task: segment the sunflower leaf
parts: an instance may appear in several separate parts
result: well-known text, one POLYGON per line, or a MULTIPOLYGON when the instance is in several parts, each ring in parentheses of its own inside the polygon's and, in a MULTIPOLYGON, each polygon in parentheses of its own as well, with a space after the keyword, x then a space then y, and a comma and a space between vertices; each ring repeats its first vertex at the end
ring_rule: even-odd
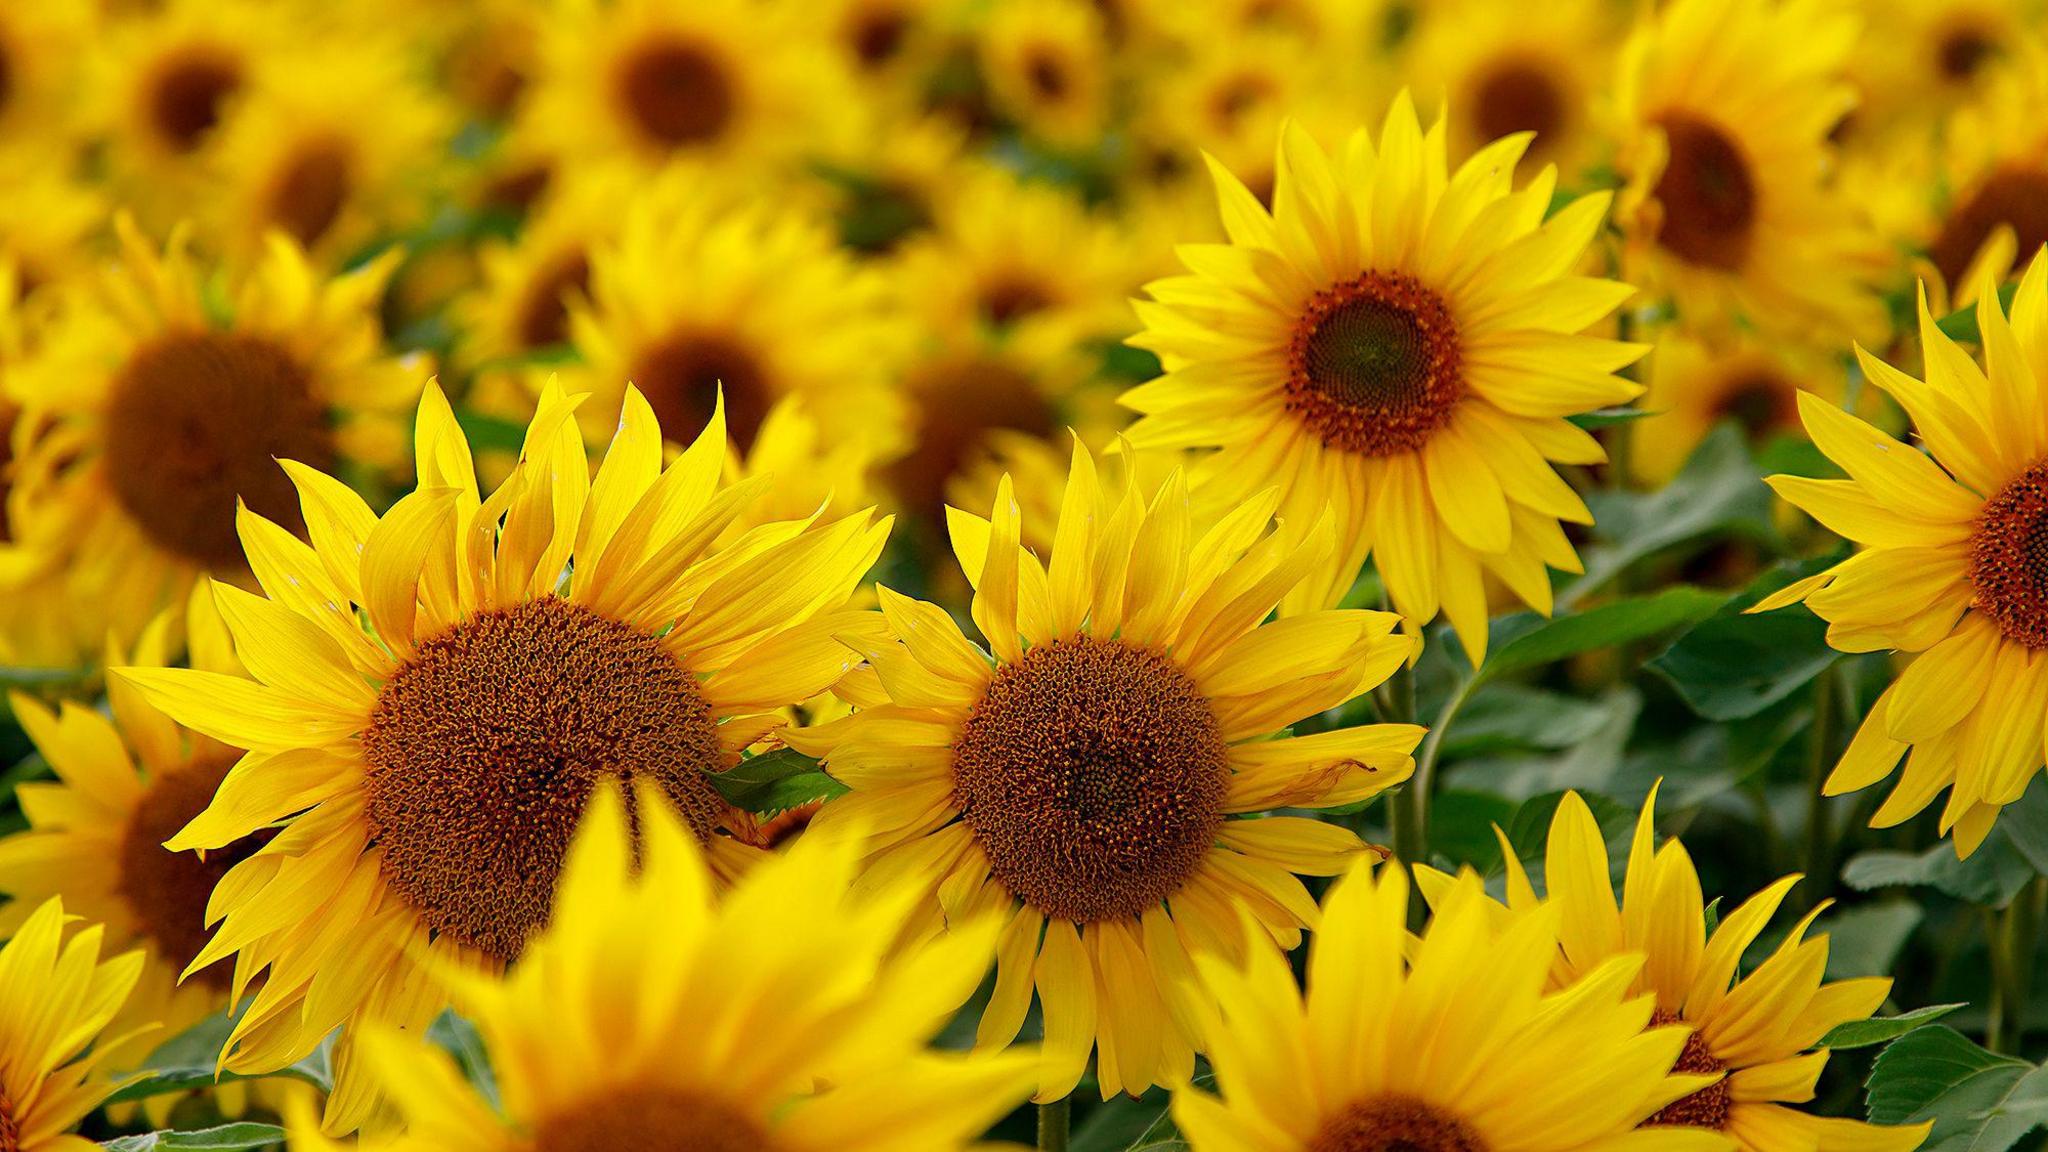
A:
POLYGON ((1830 1030, 1821 1040, 1818 1046, 1833 1049, 1850 1049, 1888 1043, 1926 1026, 1951 1013, 1967 1006, 1960 1002, 1924 1007, 1895 1016, 1848 1021, 1830 1030))
POLYGON ((2048 1071, 2018 1059, 1989 1052, 1948 1027, 1939 1025, 1914 1031, 1888 1046, 1876 1058, 1868 1081, 1867 1116, 1875 1124, 1900 1124, 1933 1121, 1933 1129, 1920 1152, 2003 1152, 2048 1120, 2048 1071))
POLYGON ((1756 715, 1809 683, 1841 656, 1826 643, 1827 623, 1806 610, 1744 615, 1745 609, 1783 586, 1824 569, 1843 558, 1840 550, 1829 555, 1775 568, 1751 584, 1714 614, 1678 637, 1664 652, 1647 662, 1646 667, 1665 679, 1696 714, 1714 721, 1742 720, 1756 715))
POLYGON ((815 760, 787 747, 749 757, 725 772, 712 774, 712 782, 727 802, 746 811, 764 814, 786 811, 812 802, 830 799, 846 793, 846 787, 826 773, 815 760))
POLYGON ((285 1142, 285 1130, 276 1125, 252 1122, 235 1122, 201 1130, 187 1131, 163 1130, 116 1138, 100 1145, 115 1152, 153 1152, 157 1150, 205 1150, 219 1152, 280 1146, 285 1142))
POLYGON ((1728 594, 1680 584, 1648 596, 1612 601, 1586 610, 1539 623, 1495 650, 1475 676, 1478 683, 1558 662, 1594 650, 1638 642, 1710 617, 1728 601, 1728 594))

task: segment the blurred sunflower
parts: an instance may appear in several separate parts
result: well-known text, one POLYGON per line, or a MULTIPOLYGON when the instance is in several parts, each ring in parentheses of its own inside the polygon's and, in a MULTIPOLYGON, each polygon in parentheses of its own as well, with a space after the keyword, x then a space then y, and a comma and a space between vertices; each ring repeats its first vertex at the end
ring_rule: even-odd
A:
POLYGON ((1652 1026, 1652 1001, 1626 996, 1642 960, 1632 956, 1611 958, 1568 990, 1545 991, 1561 918, 1546 908, 1495 931, 1480 882, 1469 874, 1451 883, 1421 941, 1411 945, 1405 928, 1410 885, 1398 866, 1374 871, 1362 861, 1327 895, 1308 963, 1305 997, 1282 956, 1256 952, 1240 967, 1203 955, 1195 961, 1222 1010, 1210 1050, 1221 1098, 1191 1088, 1173 1095, 1172 1114, 1195 1152, 1358 1152, 1362 1150, 1461 1152, 1509 1148, 1534 1152, 1625 1148, 1637 1152, 1715 1152, 1727 1145, 1715 1135, 1682 1129, 1631 1130, 1660 1107, 1714 1082, 1709 1076, 1671 1072, 1687 1039, 1683 1028, 1652 1026))
POLYGON ((1354 804, 1408 778, 1420 727, 1382 724, 1269 740, 1293 721, 1338 706, 1386 679, 1413 650, 1391 613, 1331 610, 1260 624, 1329 545, 1327 530, 1306 548, 1266 533, 1278 496, 1269 492, 1199 534, 1178 473, 1148 502, 1134 483, 1104 492, 1088 452, 1077 446, 1048 564, 1025 550, 1011 483, 1000 484, 991 520, 952 509, 953 548, 974 591, 971 613, 989 648, 971 643, 942 608, 878 588, 890 639, 860 644, 872 667, 839 689, 859 710, 842 720, 782 734, 853 790, 820 812, 810 833, 872 832, 874 883, 905 881, 928 893, 930 927, 998 910, 1005 920, 994 993, 978 1028, 982 1047, 1004 1046, 1018 1034, 1036 989, 1046 1025, 1039 1100, 1064 1098, 1081 1078, 1093 1048, 1102 1097, 1187 1080, 1208 1012, 1186 981, 1190 953, 1293 948, 1316 909, 1295 873, 1332 875, 1363 847, 1352 831, 1305 817, 1229 818, 1276 809, 1354 804), (1251 914, 1259 939, 1245 941, 1238 911, 1251 914))
POLYGON ((9 4, 0 10, 0 133, 0 147, 30 149, 38 159, 37 167, 68 167, 76 158, 77 146, 75 108, 83 79, 79 72, 82 50, 92 37, 97 20, 93 0, 43 0, 35 3, 9 4))
MULTIPOLYGON (((142 1066, 160 1036, 139 1035, 154 1026, 173 1036, 228 1007, 231 967, 218 962, 179 981, 206 943, 206 908, 220 877, 266 842, 262 831, 206 854, 169 852, 161 844, 202 811, 241 752, 169 721, 118 679, 108 685, 108 714, 66 701, 57 713, 18 692, 9 698, 14 716, 58 778, 52 782, 25 782, 17 787, 28 828, 0 839, 0 889, 14 901, 0 913, 0 935, 5 935, 45 899, 62 895, 73 912, 105 926, 109 947, 134 949, 143 962, 135 989, 113 1021, 114 1030, 137 1038, 97 1052, 104 1065, 117 1072, 142 1066)), ((206 589, 196 589, 185 618, 193 667, 236 675, 242 670, 206 589)), ((155 620, 132 653, 110 652, 107 662, 168 666, 170 617, 155 620)), ((276 1105, 279 1083, 230 1081, 210 1089, 224 1115, 240 1115, 253 1089, 276 1105)), ((176 1094, 150 1100, 151 1121, 164 1125, 176 1094)))
POLYGON ((1555 191, 1554 168, 1514 191, 1511 178, 1526 135, 1496 142, 1450 173, 1442 120, 1425 133, 1407 96, 1395 101, 1378 142, 1359 131, 1334 160, 1294 124, 1281 134, 1274 212, 1263 209, 1237 179, 1212 164, 1230 244, 1184 245, 1179 252, 1193 274, 1157 281, 1137 306, 1146 330, 1129 342, 1159 353, 1166 374, 1127 393, 1122 402, 1143 414, 1128 433, 1139 446, 1217 450, 1194 467, 1198 495, 1217 508, 1237 505, 1266 483, 1282 485, 1281 517, 1299 530, 1329 510, 1338 542, 1290 596, 1290 607, 1333 606, 1371 553, 1396 609, 1418 624, 1446 614, 1476 666, 1484 654, 1488 616, 1482 571, 1490 571, 1532 607, 1547 613, 1552 599, 1546 566, 1577 571, 1578 559, 1557 521, 1591 522, 1584 504, 1551 466, 1604 460, 1600 446, 1565 417, 1632 398, 1641 389, 1613 373, 1642 355, 1641 346, 1583 335, 1632 293, 1628 285, 1573 274, 1606 213, 1606 193, 1580 197, 1545 218, 1555 191))
POLYGON ((110 627, 124 644, 163 606, 179 601, 201 571, 232 578, 248 572, 233 527, 238 502, 297 527, 291 488, 275 457, 331 468, 339 459, 374 460, 419 394, 422 366, 384 355, 375 307, 392 263, 388 258, 342 276, 323 280, 291 242, 276 236, 253 268, 224 282, 201 273, 180 228, 160 253, 124 218, 118 225, 121 259, 79 290, 21 363, 10 366, 3 386, 23 411, 15 435, 15 486, 34 490, 34 501, 15 501, 15 511, 51 525, 28 540, 18 523, 15 549, 34 548, 50 565, 61 565, 84 651, 102 645, 110 627))
POLYGON ((32 162, 24 152, 18 157, 0 153, 0 164, 11 171, 7 194, 0 197, 0 259, 12 268, 14 290, 9 301, 25 301, 53 285, 73 280, 93 267, 100 260, 110 201, 98 187, 69 175, 59 167, 32 162))
POLYGON ((2033 0, 1870 0, 1864 5, 1873 27, 1885 29, 1884 35, 1864 37, 1851 66, 1861 95, 1848 133, 1852 146, 1895 147, 1897 131, 1922 129, 1982 92, 1992 76, 2020 52, 2024 43, 2035 34, 2040 6, 2033 0))
POLYGON ((571 300, 568 334, 581 362, 560 366, 565 385, 593 393, 580 416, 594 441, 609 435, 616 424, 622 386, 636 384, 665 427, 701 427, 721 389, 733 437, 742 450, 751 446, 767 414, 783 396, 797 395, 834 441, 862 441, 878 453, 900 443, 901 407, 890 380, 908 339, 908 324, 890 313, 887 281, 837 246, 831 227, 800 207, 764 203, 722 185, 707 186, 694 169, 676 171, 635 199, 616 235, 592 250, 587 301, 571 300))
MULTIPOLYGON (((1132 132, 1136 178, 1154 185, 1205 185, 1196 157, 1206 154, 1239 178, 1263 204, 1271 204, 1274 173, 1274 142, 1284 118, 1329 128, 1329 137, 1340 140, 1358 120, 1352 104, 1332 91, 1331 77, 1304 56, 1308 49, 1297 35, 1269 28, 1254 28, 1240 37, 1221 39, 1206 34, 1187 45, 1186 58, 1167 64, 1156 81, 1140 88, 1140 106, 1132 132)), ((1204 210, 1213 217, 1207 187, 1201 187, 1204 210)))
POLYGON ((380 518, 343 484, 302 463, 290 461, 312 546, 253 511, 240 516, 241 535, 268 599, 216 585, 223 614, 253 680, 199 670, 128 668, 118 673, 181 724, 250 752, 224 779, 210 807, 168 842, 174 850, 214 849, 275 827, 274 839, 225 875, 209 912, 220 925, 193 970, 236 953, 236 1000, 259 971, 266 975, 222 1053, 228 1070, 271 1071, 302 1058, 342 1026, 325 1125, 338 1133, 361 1126, 377 1103, 355 1037, 365 1021, 424 1029, 445 1003, 440 971, 505 965, 546 922, 568 839, 594 787, 614 777, 657 784, 678 807, 722 874, 732 875, 753 853, 717 832, 730 812, 709 779, 782 721, 776 710, 826 691, 853 662, 835 636, 858 631, 866 615, 839 609, 881 549, 889 525, 859 513, 825 525, 803 520, 765 525, 720 548, 713 542, 763 486, 718 484, 727 449, 722 411, 665 471, 661 429, 639 392, 628 389, 617 435, 593 481, 573 411, 582 398, 547 389, 512 476, 486 500, 478 492, 470 450, 439 388, 429 387, 417 421, 419 487, 380 518))
POLYGON ((833 40, 852 71, 873 87, 875 98, 910 103, 920 75, 934 67, 939 59, 946 7, 937 0, 830 0, 824 20, 833 40))
POLYGON ((1100 10, 1088 0, 996 0, 976 27, 979 66, 996 111, 1036 138, 1055 146, 1080 149, 1093 145, 1105 127, 1110 110, 1111 69, 1100 10))
POLYGON ((484 241, 477 250, 481 283, 452 306, 460 339, 455 359, 463 367, 473 370, 555 349, 569 340, 569 304, 589 294, 592 256, 598 243, 618 233, 620 204, 631 202, 635 179, 617 166, 597 166, 566 174, 538 199, 514 238, 484 241))
MULTIPOLYGON (((1655 843, 1654 787, 1637 820, 1620 903, 1615 899, 1604 833, 1578 793, 1567 793, 1551 820, 1546 853, 1547 900, 1539 899, 1503 833, 1508 906, 1524 916, 1554 906, 1559 927, 1552 982, 1567 989, 1595 979, 1622 957, 1641 957, 1643 964, 1629 991, 1654 997, 1653 1027, 1680 1023, 1691 1029, 1673 1071, 1721 1078, 1667 1104, 1643 1122, 1646 1127, 1703 1129, 1723 1133, 1743 1152, 1777 1152, 1795 1147, 1827 1152, 1912 1152, 1926 1137, 1930 1124, 1880 1127, 1849 1119, 1810 1115, 1788 1106, 1810 1102, 1830 1053, 1816 1044, 1836 1025, 1867 1018, 1884 1003, 1893 982, 1886 977, 1823 982, 1830 944, 1827 936, 1805 937, 1827 900, 1808 912, 1764 961, 1743 973, 1741 961, 1799 877, 1787 875, 1722 917, 1709 938, 1700 881, 1690 856, 1678 839, 1655 843)), ((1460 883, 1439 873, 1424 878, 1439 897, 1460 883)))
POLYGON ((1034 1067, 1029 1055, 939 1055, 924 1044, 981 982, 999 925, 988 919, 909 956, 896 948, 910 903, 892 894, 857 899, 851 848, 803 837, 789 853, 766 860, 720 898, 691 826, 649 789, 631 812, 609 785, 594 796, 564 866, 554 921, 507 976, 474 974, 458 981, 457 999, 478 1024, 498 1074, 502 1110, 481 1098, 444 1051, 416 1038, 374 1034, 371 1061, 409 1127, 392 1152, 517 1152, 537 1148, 772 1149, 776 1152, 954 1152, 1028 1095, 1034 1067))
POLYGON ((1639 421, 1632 427, 1630 464, 1637 479, 1655 487, 1670 480, 1709 433, 1725 422, 1735 423, 1755 445, 1800 431, 1797 397, 1802 389, 1812 389, 1831 403, 1841 403, 1845 393, 1843 367, 1839 357, 1760 337, 1754 332, 1699 338, 1674 325, 1661 332, 1647 363, 1647 390, 1638 405, 1655 417, 1639 421))
POLYGON ((1524 132, 1535 133, 1527 152, 1529 159, 1558 164, 1570 182, 1595 157, 1601 142, 1591 116, 1599 94, 1597 82, 1610 72, 1622 37, 1612 6, 1597 0, 1565 0, 1536 6, 1512 0, 1453 0, 1418 9, 1417 26, 1404 50, 1405 71, 1420 90, 1444 93, 1450 128, 1449 152, 1465 156, 1498 139, 1524 132))
POLYGON ((1843 70, 1857 39, 1859 21, 1847 7, 1827 0, 1677 0, 1638 29, 1625 48, 1614 98, 1622 139, 1619 163, 1626 182, 1615 215, 1627 235, 1626 275, 1648 288, 1671 297, 1684 320, 1696 330, 1737 317, 1786 337, 1832 342, 1842 336, 1870 339, 1883 333, 1884 310, 1867 281, 1874 242, 1828 178, 1833 151, 1827 140, 1855 103, 1843 70))
POLYGON ((143 956, 132 952, 100 962, 103 929, 97 925, 81 929, 64 940, 68 918, 59 898, 43 902, 0 948, 0 1146, 12 1152, 91 1152, 100 1145, 69 1133, 115 1088, 98 1070, 108 1050, 130 1038, 122 1035, 97 1043, 126 1000, 143 966, 143 956))
POLYGON ((2001 806, 2018 801, 2043 766, 2043 697, 2048 688, 2048 571, 2037 543, 2048 521, 2048 389, 2036 366, 2048 362, 2048 259, 2036 258, 2014 297, 2010 321, 1994 292, 1980 298, 1975 312, 1986 347, 1983 369, 1938 328, 1922 301, 1919 324, 1926 379, 1915 378, 1858 349, 1864 375, 1905 409, 1927 454, 1810 395, 1800 396, 1800 412, 1816 446, 1848 474, 1846 480, 1768 477, 1777 494, 1860 547, 1851 559, 1765 599, 1751 611, 1768 611, 1802 600, 1829 624, 1829 644, 1848 652, 1895 650, 1919 654, 1877 701, 1825 785, 1829 796, 1862 789, 1887 778, 1905 757, 1905 773, 1871 820, 1876 828, 1900 824, 1950 790, 1938 824, 1964 857, 1988 835, 2001 806))

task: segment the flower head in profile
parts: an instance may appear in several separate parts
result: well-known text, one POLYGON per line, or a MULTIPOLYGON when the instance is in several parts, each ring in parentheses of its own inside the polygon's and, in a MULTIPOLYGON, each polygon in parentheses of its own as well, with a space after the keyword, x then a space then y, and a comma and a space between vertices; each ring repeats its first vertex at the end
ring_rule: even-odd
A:
POLYGON ((1019 506, 1005 477, 989 518, 951 510, 953 548, 974 591, 971 614, 987 647, 970 640, 942 608, 878 588, 886 635, 877 642, 850 635, 870 664, 839 689, 858 710, 845 719, 783 735, 794 746, 817 755, 852 793, 825 806, 809 834, 834 835, 847 826, 875 833, 869 875, 919 886, 931 930, 994 910, 1004 919, 995 990, 979 1026, 979 1044, 1002 1047, 1018 1036, 1036 992, 1046 1034, 1039 1099, 1059 1099, 1075 1087, 1093 1050, 1102 1096, 1186 1080, 1213 1010, 1189 982, 1191 953, 1219 950, 1231 955, 1297 945, 1316 908, 1296 874, 1333 875, 1364 848, 1355 834, 1333 823, 1266 811, 1355 804, 1407 778, 1422 728, 1388 723, 1274 738, 1295 721, 1336 707, 1385 680, 1413 651, 1392 613, 1334 609, 1263 622, 1331 547, 1327 524, 1303 543, 1268 530, 1278 494, 1268 492, 1211 526, 1197 523, 1179 471, 1149 496, 1137 482, 1102 482, 1091 455, 1076 445, 1051 547, 1044 559, 1022 547, 1019 506))
POLYGON ((665 468, 662 432, 638 391, 628 390, 618 432, 593 480, 574 413, 583 397, 547 389, 510 477, 488 497, 479 492, 469 447, 439 389, 430 385, 417 421, 418 488, 379 518, 341 482, 303 463, 286 461, 312 543, 245 509, 240 536, 265 596, 218 584, 214 592, 248 675, 129 667, 118 674, 185 726, 248 752, 224 778, 209 807, 168 842, 174 850, 219 848, 266 829, 274 838, 222 877, 208 911, 218 928, 192 970, 234 955, 236 998, 263 975, 227 1046, 226 1068, 259 1073, 297 1061, 342 1025, 327 1127, 352 1130, 371 1113, 376 1094, 360 1073, 358 1023, 424 1028, 444 1004, 439 969, 506 965, 548 921, 559 870, 586 802, 601 784, 617 778, 657 787, 702 842, 714 871, 730 877, 755 853, 723 833, 737 821, 711 780, 783 719, 778 710, 826 691, 854 661, 836 637, 860 633, 866 616, 841 607, 882 547, 889 525, 862 512, 831 521, 774 521, 725 537, 766 482, 720 483, 728 451, 722 412, 665 468))

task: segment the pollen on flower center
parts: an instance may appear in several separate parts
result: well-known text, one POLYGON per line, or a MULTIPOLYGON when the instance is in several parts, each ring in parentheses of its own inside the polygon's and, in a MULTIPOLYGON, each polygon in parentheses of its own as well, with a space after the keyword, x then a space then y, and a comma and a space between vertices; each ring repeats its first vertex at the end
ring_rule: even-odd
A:
POLYGON ((780 1146, 758 1120, 715 1098, 666 1087, 650 1086, 615 1090, 544 1119, 534 1130, 533 1152, 625 1152, 632 1149, 687 1149, 691 1152, 773 1152, 780 1146))
POLYGON ((1668 148, 1667 164, 1653 192, 1663 209, 1657 242, 1688 263, 1724 270, 1739 270, 1747 260, 1759 212, 1756 183, 1749 161, 1738 144, 1721 127, 1695 116, 1674 113, 1660 120, 1668 148))
POLYGON ((2048 461, 2031 466, 1983 505, 1972 541, 1970 579, 1975 595, 1973 605, 1992 619, 2008 639, 2033 649, 2048 648, 2048 461))
POLYGON ((2000 225, 2011 227, 2017 240, 2016 251, 2024 256, 2048 243, 2048 168, 2015 163, 1998 169, 1983 180, 1950 211, 1928 251, 1931 260, 1949 284, 1957 285, 1986 241, 2000 225))
POLYGON ((657 639, 582 607, 552 597, 478 614, 423 644, 383 687, 361 741, 367 766, 365 812, 387 881, 431 929, 506 962, 516 958, 530 934, 547 923, 557 878, 573 831, 594 788, 608 778, 657 782, 700 837, 709 838, 721 817, 723 803, 705 774, 723 766, 717 722, 691 674, 657 639))
POLYGON ((354 163, 348 146, 339 138, 320 137, 303 144, 279 172, 271 188, 267 208, 268 219, 304 246, 312 247, 334 227, 350 195, 354 178, 354 163))
POLYGON ((1390 1095, 1363 1100, 1328 1118, 1308 1146, 1308 1152, 1487 1152, 1486 1142, 1461 1119, 1419 1099, 1390 1095))
POLYGON ((773 404, 767 373, 757 352, 730 335, 714 332, 685 333, 659 340, 642 351, 629 372, 629 379, 642 391, 660 426, 674 436, 703 426, 710 418, 722 387, 728 432, 742 451, 749 447, 773 404))
POLYGON ((1457 326, 1442 298, 1405 274, 1371 271, 1314 295, 1298 321, 1288 348, 1287 407, 1330 447, 1372 456, 1389 456, 1416 450, 1447 422, 1464 391, 1457 326))
POLYGON ((1489 141, 1523 131, 1536 133, 1535 146, 1541 147, 1565 125, 1569 99, 1549 70, 1530 60, 1508 59, 1489 68, 1476 88, 1473 115, 1478 137, 1489 141))
MULTIPOLYGON (((121 838, 117 892, 163 957, 181 971, 203 951, 209 937, 204 914, 215 887, 228 871, 257 852, 270 838, 266 832, 246 837, 205 853, 171 852, 162 845, 209 805, 235 760, 231 755, 203 760, 151 781, 121 838)), ((204 969, 193 978, 223 991, 229 986, 233 965, 223 960, 204 969)))
POLYGON ((236 60, 224 53, 195 49, 161 69, 148 96, 149 117, 158 134, 177 152, 191 152, 219 121, 223 104, 242 84, 242 72, 236 60))
POLYGON ((333 462, 332 436, 323 408, 312 395, 307 371, 289 350, 268 339, 239 333, 192 332, 168 335, 135 351, 113 381, 108 409, 104 466, 108 482, 121 505, 155 544, 200 566, 227 572, 245 565, 234 522, 238 495, 254 511, 291 529, 302 525, 295 491, 276 459, 293 459, 324 470, 333 462))
POLYGON ((618 72, 618 96, 637 127, 656 142, 673 147, 703 144, 723 135, 737 111, 736 92, 726 66, 709 47, 686 39, 665 37, 642 44, 629 53, 618 72))
MULTIPOLYGON (((1732 1089, 1724 1077, 1706 1088, 1675 1101, 1642 1122, 1641 1127, 1692 1127, 1719 1130, 1725 1126, 1732 1104, 1732 1089)), ((1673 1068, 1675 1073, 1712 1074, 1724 1072, 1727 1066, 1712 1055, 1703 1036, 1695 1030, 1688 1035, 1681 1053, 1673 1068)), ((1652 1026, 1666 1026, 1679 1022, 1678 1018, 1660 1010, 1653 1017, 1652 1026)))
POLYGON ((1000 670, 970 715, 954 748, 955 802, 988 858, 992 874, 1009 892, 1048 916, 1086 922, 1134 916, 1170 897, 1196 872, 1220 827, 1226 786, 1225 745, 1211 707, 1188 676, 1163 655, 1117 641, 1082 637, 1042 646, 1000 670))

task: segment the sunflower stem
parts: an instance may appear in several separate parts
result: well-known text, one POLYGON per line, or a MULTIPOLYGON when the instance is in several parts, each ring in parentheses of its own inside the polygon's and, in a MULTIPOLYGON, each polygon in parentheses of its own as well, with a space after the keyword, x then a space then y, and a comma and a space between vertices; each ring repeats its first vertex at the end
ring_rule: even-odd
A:
POLYGON ((2036 877, 2002 912, 1986 912, 1992 975, 1986 1039, 1986 1048, 1998 1053, 2017 1054, 2022 1045, 2026 1007, 2030 996, 2036 939, 2044 914, 2048 909, 2048 878, 2036 877))
POLYGON ((1825 782, 1835 762, 1836 724, 1840 693, 1840 674, 1836 665, 1831 664, 1819 674, 1814 684, 1808 770, 1809 788, 1803 865, 1806 879, 1801 886, 1803 905, 1809 909, 1831 894, 1834 880, 1833 866, 1834 836, 1825 793, 1825 782))
POLYGON ((1071 1096, 1039 1105, 1037 1111, 1037 1148, 1043 1152, 1067 1152, 1070 1146, 1071 1096))

